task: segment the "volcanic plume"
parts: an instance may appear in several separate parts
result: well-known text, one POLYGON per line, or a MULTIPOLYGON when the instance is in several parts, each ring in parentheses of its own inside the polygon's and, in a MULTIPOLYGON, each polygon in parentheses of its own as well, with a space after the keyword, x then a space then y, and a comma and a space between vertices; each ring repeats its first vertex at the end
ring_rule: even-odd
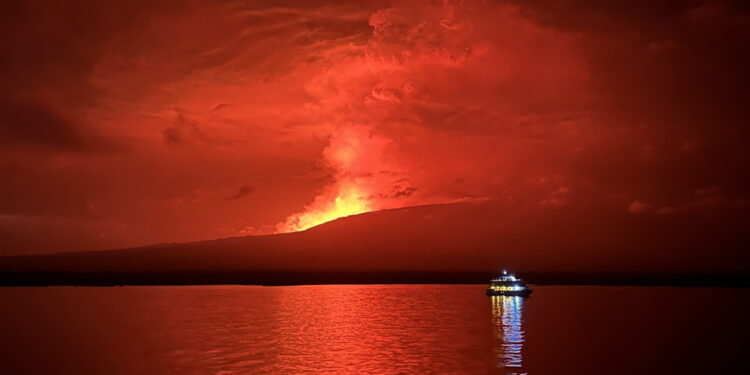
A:
POLYGON ((407 198, 414 188, 403 185, 409 181, 402 177, 396 165, 389 165, 388 155, 391 141, 383 137, 372 133, 372 129, 361 125, 348 124, 337 129, 330 139, 330 143, 323 153, 326 165, 331 171, 334 181, 301 212, 290 216, 276 228, 280 232, 290 232, 303 230, 338 218, 370 211, 398 206, 401 198, 407 198), (393 192, 389 197, 388 192, 393 192))
MULTIPOLYGON (((330 172, 332 180, 305 210, 289 217, 276 228, 281 232, 302 230, 339 217, 375 210, 420 204, 443 203, 469 199, 497 198, 501 181, 514 173, 508 164, 511 149, 517 162, 526 156, 518 153, 517 139, 507 136, 502 129, 517 128, 517 115, 502 106, 517 105, 511 94, 519 88, 520 79, 526 79, 523 89, 535 96, 548 97, 551 86, 570 87, 580 80, 582 66, 572 53, 567 39, 534 25, 520 15, 516 7, 491 5, 478 2, 454 3, 404 3, 374 12, 368 19, 373 32, 362 46, 327 52, 327 63, 321 71, 315 72, 306 87, 307 92, 316 99, 307 109, 333 113, 330 126, 333 130, 328 145, 323 151, 324 167, 330 172), (504 32, 521 33, 525 39, 544 48, 532 48, 487 31, 491 20, 489 14, 513 21, 504 32), (557 60, 556 68, 541 68, 548 57, 557 60), (493 82, 498 87, 488 91, 487 82, 493 82), (471 133, 472 129, 483 134, 480 139, 471 133)), ((532 126, 545 131, 545 119, 532 126)), ((535 130, 518 128, 518 133, 535 130)))

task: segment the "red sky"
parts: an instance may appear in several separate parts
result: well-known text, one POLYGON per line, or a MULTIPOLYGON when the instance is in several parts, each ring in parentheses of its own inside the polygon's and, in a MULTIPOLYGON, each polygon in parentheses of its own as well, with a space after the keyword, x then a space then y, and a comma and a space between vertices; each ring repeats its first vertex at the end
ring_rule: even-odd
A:
POLYGON ((655 215, 713 214, 718 221, 746 217, 750 207, 749 99, 750 75, 750 11, 742 2, 720 1, 365 1, 28 1, 3 1, 0 12, 0 255, 118 247, 295 230, 345 214, 431 203, 488 200, 514 204, 530 212, 580 206, 627 213, 651 221, 655 215))

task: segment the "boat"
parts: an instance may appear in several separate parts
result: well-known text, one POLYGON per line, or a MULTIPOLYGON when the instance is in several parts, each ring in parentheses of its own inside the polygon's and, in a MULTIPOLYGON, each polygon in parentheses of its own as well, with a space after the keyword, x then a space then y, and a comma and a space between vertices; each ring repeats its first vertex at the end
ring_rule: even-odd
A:
POLYGON ((486 291, 487 296, 518 296, 525 297, 531 294, 532 292, 521 279, 516 277, 505 270, 503 270, 500 276, 492 279, 489 286, 486 291))

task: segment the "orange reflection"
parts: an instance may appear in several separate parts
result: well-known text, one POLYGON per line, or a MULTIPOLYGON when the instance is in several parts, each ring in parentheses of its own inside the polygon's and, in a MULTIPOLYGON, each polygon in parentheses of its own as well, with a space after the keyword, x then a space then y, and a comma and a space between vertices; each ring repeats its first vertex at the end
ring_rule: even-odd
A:
POLYGON ((463 301, 458 306, 472 306, 470 301, 477 300, 469 293, 478 293, 475 287, 412 285, 323 285, 279 288, 281 303, 276 310, 277 334, 274 341, 272 373, 341 374, 424 374, 435 373, 458 374, 477 374, 494 372, 494 362, 484 360, 486 343, 483 336, 475 333, 485 331, 486 321, 471 317, 483 310, 483 306, 447 310, 445 301, 463 301))

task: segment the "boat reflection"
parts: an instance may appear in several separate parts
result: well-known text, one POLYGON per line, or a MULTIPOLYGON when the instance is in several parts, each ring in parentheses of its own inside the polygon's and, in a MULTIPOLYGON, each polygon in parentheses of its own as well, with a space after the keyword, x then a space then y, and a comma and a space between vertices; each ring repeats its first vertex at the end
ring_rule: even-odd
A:
POLYGON ((528 373, 522 371, 522 353, 524 338, 523 334, 522 319, 523 297, 517 296, 492 296, 491 299, 493 319, 496 327, 496 334, 501 343, 498 353, 499 360, 498 367, 510 370, 509 375, 520 375, 528 373))

